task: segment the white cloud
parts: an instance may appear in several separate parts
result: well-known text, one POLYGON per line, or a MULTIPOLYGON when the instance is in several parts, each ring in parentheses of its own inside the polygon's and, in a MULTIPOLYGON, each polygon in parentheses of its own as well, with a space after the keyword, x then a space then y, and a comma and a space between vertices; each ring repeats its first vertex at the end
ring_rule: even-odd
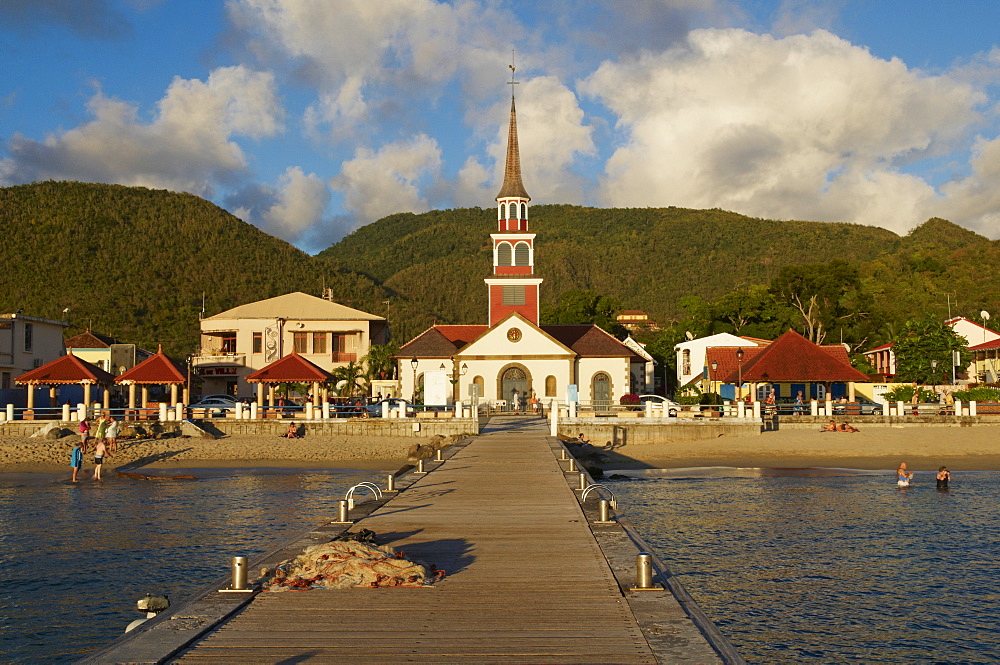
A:
POLYGON ((900 170, 911 162, 952 151, 969 128, 982 120, 975 109, 985 97, 970 85, 944 76, 922 76, 897 60, 883 61, 825 31, 779 39, 738 30, 699 30, 691 33, 686 45, 620 62, 607 62, 581 84, 582 91, 600 99, 618 117, 618 127, 626 139, 607 162, 601 193, 604 204, 615 206, 672 205, 697 208, 721 207, 756 216, 858 222, 904 231, 927 218, 939 200, 932 186, 900 170))
POLYGON ((136 106, 96 93, 87 103, 94 120, 75 128, 38 141, 17 135, 10 140, 8 147, 11 156, 0 172, 16 173, 20 182, 50 178, 113 183, 161 188, 209 196, 218 183, 229 183, 245 171, 246 160, 240 147, 232 139, 236 134, 258 138, 275 134, 281 129, 281 109, 276 96, 272 75, 237 66, 215 69, 205 82, 175 78, 158 105, 158 113, 151 123, 142 123, 136 106))
POLYGON ((331 181, 331 186, 343 194, 345 201, 344 207, 360 218, 362 224, 371 222, 387 215, 399 212, 426 212, 430 207, 421 194, 421 188, 437 177, 441 164, 441 153, 436 141, 425 135, 419 135, 409 140, 396 142, 384 146, 376 152, 366 148, 359 148, 353 159, 344 162, 340 174, 331 181))
POLYGON ((323 179, 314 174, 305 175, 300 167, 289 167, 279 179, 279 192, 276 202, 262 214, 263 221, 262 228, 270 233, 289 240, 296 238, 317 222, 321 220, 330 198, 330 191, 323 179))

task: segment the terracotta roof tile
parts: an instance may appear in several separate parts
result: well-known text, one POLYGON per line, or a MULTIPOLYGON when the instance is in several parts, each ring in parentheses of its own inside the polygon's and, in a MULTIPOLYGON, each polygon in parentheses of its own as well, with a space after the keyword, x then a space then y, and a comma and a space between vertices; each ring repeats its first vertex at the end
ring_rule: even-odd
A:
POLYGON ((115 382, 120 384, 125 383, 160 385, 181 384, 186 382, 186 373, 178 364, 163 353, 161 348, 157 353, 115 378, 115 382))
POLYGON ((616 338, 599 327, 592 324, 580 325, 541 325, 540 329, 582 357, 633 357, 645 362, 645 359, 638 355, 616 338))
POLYGON ((21 384, 33 383, 45 385, 57 385, 87 383, 109 384, 113 381, 114 377, 106 371, 71 354, 68 354, 25 373, 15 378, 15 382, 21 384))
POLYGON ((64 345, 65 348, 83 349, 104 348, 110 348, 111 345, 117 343, 115 338, 108 336, 95 333, 89 330, 83 332, 65 340, 64 345))
POLYGON ((332 375, 298 354, 294 352, 248 375, 246 379, 248 382, 261 383, 307 382, 327 382, 333 379, 332 375))
MULTIPOLYGON (((851 366, 845 349, 840 345, 818 346, 794 331, 789 330, 768 346, 762 347, 758 353, 742 365, 742 377, 744 382, 789 382, 794 381, 817 382, 830 382, 869 381, 868 377, 851 366)), ((728 376, 718 379, 727 382, 737 381, 737 371, 731 371, 728 376)))

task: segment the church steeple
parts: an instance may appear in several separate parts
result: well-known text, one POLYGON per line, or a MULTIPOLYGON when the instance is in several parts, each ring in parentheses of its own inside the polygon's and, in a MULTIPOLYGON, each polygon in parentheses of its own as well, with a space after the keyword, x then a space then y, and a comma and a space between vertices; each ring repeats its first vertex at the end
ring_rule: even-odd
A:
POLYGON ((522 181, 520 163, 516 118, 515 101, 512 93, 506 160, 503 185, 496 199, 498 201, 503 198, 518 198, 530 202, 530 198, 525 189, 522 181))
MULTIPOLYGON (((522 182, 514 98, 512 94, 504 179, 500 192, 496 198, 497 204, 498 230, 491 235, 493 243, 493 275, 485 279, 489 294, 489 319, 491 327, 516 311, 537 326, 539 322, 539 286, 543 280, 534 275, 534 244, 535 234, 528 232, 528 203, 530 199, 522 182)), ((509 65, 513 75, 508 83, 513 86, 518 83, 513 79, 514 65, 509 65)))

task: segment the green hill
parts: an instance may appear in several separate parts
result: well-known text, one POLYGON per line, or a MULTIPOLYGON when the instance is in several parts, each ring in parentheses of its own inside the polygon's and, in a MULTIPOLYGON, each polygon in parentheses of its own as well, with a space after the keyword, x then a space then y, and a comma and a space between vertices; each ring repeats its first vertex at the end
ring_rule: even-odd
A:
MULTIPOLYGON (((239 219, 211 203, 191 195, 135 187, 69 182, 46 182, 0 189, 0 252, 5 268, 0 275, 0 312, 17 310, 72 322, 71 334, 86 327, 155 349, 158 343, 178 357, 195 350, 203 293, 207 316, 243 303, 297 290, 317 294, 330 287, 337 302, 389 317, 396 340, 405 341, 432 323, 483 323, 487 317, 484 279, 492 270, 489 234, 496 229, 496 210, 476 208, 393 215, 366 226, 313 257, 239 219)), ((927 311, 945 316, 949 300, 954 314, 977 314, 980 309, 996 310, 1000 281, 1000 245, 944 220, 931 219, 902 238, 885 229, 850 224, 756 219, 724 211, 672 208, 602 209, 563 205, 532 206, 531 229, 537 234, 536 270, 543 279, 542 303, 553 304, 564 291, 589 288, 618 300, 625 308, 646 310, 654 321, 667 322, 682 314, 677 301, 692 294, 711 301, 736 289, 769 282, 783 266, 843 260, 859 267, 865 285, 885 319, 902 321, 927 311)))

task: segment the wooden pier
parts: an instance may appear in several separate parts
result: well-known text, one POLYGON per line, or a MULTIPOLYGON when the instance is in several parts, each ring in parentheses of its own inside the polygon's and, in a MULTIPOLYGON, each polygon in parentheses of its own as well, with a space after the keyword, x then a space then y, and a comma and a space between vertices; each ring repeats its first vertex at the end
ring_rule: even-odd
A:
MULTIPOLYGON (((427 462, 428 473, 401 478, 401 491, 350 528, 367 528, 378 534, 378 541, 448 572, 443 580, 423 588, 342 589, 258 594, 244 601, 205 598, 207 605, 231 603, 226 618, 201 629, 191 645, 174 649, 166 639, 158 656, 155 633, 171 621, 159 618, 133 645, 127 638, 87 662, 254 663, 512 663, 714 663, 743 661, 705 619, 690 611, 692 604, 680 590, 628 591, 635 580, 634 557, 640 548, 622 525, 592 525, 594 510, 583 511, 579 502, 579 473, 566 474, 567 462, 559 462, 559 441, 546 435, 542 422, 495 417, 483 434, 452 450, 443 462, 427 462)), ((668 575, 660 574, 656 581, 664 584, 668 575)))

